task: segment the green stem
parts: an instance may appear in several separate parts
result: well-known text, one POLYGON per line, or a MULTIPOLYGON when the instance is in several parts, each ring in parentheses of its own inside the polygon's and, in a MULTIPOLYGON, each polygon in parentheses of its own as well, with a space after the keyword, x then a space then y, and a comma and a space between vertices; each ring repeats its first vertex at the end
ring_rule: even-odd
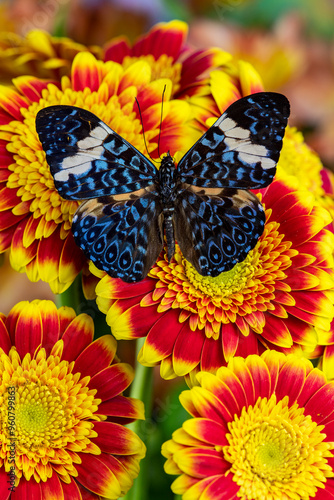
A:
MULTIPOLYGON (((153 370, 152 368, 143 366, 136 360, 135 373, 135 377, 130 390, 130 396, 139 399, 144 402, 146 420, 151 415, 152 407, 153 370)), ((146 459, 141 460, 140 467, 140 472, 129 492, 123 497, 123 500, 147 500, 148 484, 148 472, 149 464, 146 459)), ((144 421, 138 420, 128 425, 128 427, 136 433, 144 442, 146 445, 147 437, 147 433, 144 421)), ((137 340, 136 349, 136 357, 138 354, 145 341, 145 337, 137 340)))
POLYGON ((56 303, 57 307, 66 306, 71 307, 78 313, 83 311, 79 311, 80 306, 85 299, 83 295, 81 283, 81 274, 79 274, 71 285, 67 290, 60 294, 55 296, 56 303))

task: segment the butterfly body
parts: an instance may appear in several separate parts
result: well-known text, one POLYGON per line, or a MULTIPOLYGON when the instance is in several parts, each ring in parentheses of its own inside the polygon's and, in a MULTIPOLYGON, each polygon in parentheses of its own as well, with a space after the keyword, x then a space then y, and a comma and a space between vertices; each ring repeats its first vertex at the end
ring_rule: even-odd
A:
POLYGON ((177 174, 175 164, 169 152, 162 159, 158 174, 159 184, 159 190, 161 198, 163 216, 167 247, 167 257, 170 262, 175 252, 175 247, 174 226, 173 222, 175 201, 177 196, 177 174))
POLYGON ((41 110, 36 117, 36 126, 57 189, 62 197, 82 201, 73 219, 72 230, 77 243, 98 268, 127 282, 137 282, 145 277, 161 252, 165 233, 167 245, 167 256, 170 261, 174 254, 176 239, 184 256, 201 275, 213 277, 231 269, 237 262, 241 262, 256 244, 263 231, 265 220, 264 210, 258 198, 248 190, 266 187, 274 177, 289 112, 289 103, 283 95, 274 93, 257 93, 234 102, 185 155, 176 167, 169 151, 161 160, 159 169, 140 152, 92 113, 83 109, 70 106, 53 106, 41 110))

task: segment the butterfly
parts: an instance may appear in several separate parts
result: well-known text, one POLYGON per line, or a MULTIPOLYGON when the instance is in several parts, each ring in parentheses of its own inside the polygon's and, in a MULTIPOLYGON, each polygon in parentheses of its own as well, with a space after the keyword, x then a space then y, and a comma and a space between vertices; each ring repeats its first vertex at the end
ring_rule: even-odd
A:
POLYGON ((36 128, 59 194, 65 199, 82 201, 73 218, 72 231, 76 242, 97 267, 112 276, 129 283, 143 280, 156 261, 164 245, 164 231, 166 236, 168 261, 175 255, 175 238, 184 256, 201 275, 214 277, 233 268, 236 263, 243 261, 256 244, 264 229, 265 215, 260 200, 248 190, 267 187, 274 178, 290 109, 288 99, 280 93, 262 92, 244 97, 231 104, 226 110, 181 159, 177 168, 169 152, 162 157, 159 169, 145 156, 91 112, 77 107, 61 105, 47 107, 39 111, 36 118, 36 128))

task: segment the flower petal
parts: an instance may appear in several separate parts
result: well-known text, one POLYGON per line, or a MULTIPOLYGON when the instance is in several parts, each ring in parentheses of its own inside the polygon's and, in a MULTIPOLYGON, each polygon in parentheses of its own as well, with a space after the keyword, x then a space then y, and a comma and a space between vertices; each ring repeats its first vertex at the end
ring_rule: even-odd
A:
POLYGON ((82 464, 76 464, 76 468, 78 472, 78 479, 83 486, 97 495, 115 500, 121 496, 121 490, 119 482, 111 470, 96 456, 83 453, 78 453, 78 456, 82 459, 82 464))
POLYGON ((97 397, 103 401, 107 401, 122 393, 130 384, 134 377, 133 371, 129 365, 124 363, 118 363, 116 364, 102 369, 92 377, 89 383, 89 388, 97 390, 97 397))
POLYGON ((114 358, 116 350, 117 343, 113 336, 109 335, 104 335, 87 346, 79 355, 75 360, 74 371, 76 372, 80 372, 82 377, 87 376, 93 376, 105 368, 108 367, 114 358))
POLYGON ((111 422, 95 422, 94 429, 98 434, 97 438, 92 438, 92 441, 105 453, 116 455, 127 455, 140 454, 146 449, 143 443, 133 431, 121 425, 111 422))
MULTIPOLYGON (((84 314, 80 314, 71 321, 66 328, 62 337, 64 344, 62 359, 69 361, 77 358, 83 350, 89 346, 93 339, 94 331, 94 324, 92 318, 88 315, 84 314)), ((74 310, 69 310, 69 318, 70 320, 74 310)))

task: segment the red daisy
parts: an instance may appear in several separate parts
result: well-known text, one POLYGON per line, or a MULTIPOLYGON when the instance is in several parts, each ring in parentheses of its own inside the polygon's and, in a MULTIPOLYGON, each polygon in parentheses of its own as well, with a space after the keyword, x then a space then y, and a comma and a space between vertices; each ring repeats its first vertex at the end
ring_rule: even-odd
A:
POLYGON ((71 498, 84 498, 88 489, 91 498, 108 498, 117 499, 128 491, 139 471, 139 460, 145 456, 145 446, 136 434, 123 425, 135 420, 144 418, 143 404, 135 399, 125 397, 121 394, 130 384, 134 375, 131 366, 115 361, 116 341, 110 334, 93 341, 94 328, 92 319, 85 314, 76 316, 72 308, 64 307, 57 309, 52 301, 19 302, 7 316, 0 314, 0 423, 0 481, 2 497, 6 498, 15 490, 15 498, 45 498, 51 496, 55 499, 71 498))

